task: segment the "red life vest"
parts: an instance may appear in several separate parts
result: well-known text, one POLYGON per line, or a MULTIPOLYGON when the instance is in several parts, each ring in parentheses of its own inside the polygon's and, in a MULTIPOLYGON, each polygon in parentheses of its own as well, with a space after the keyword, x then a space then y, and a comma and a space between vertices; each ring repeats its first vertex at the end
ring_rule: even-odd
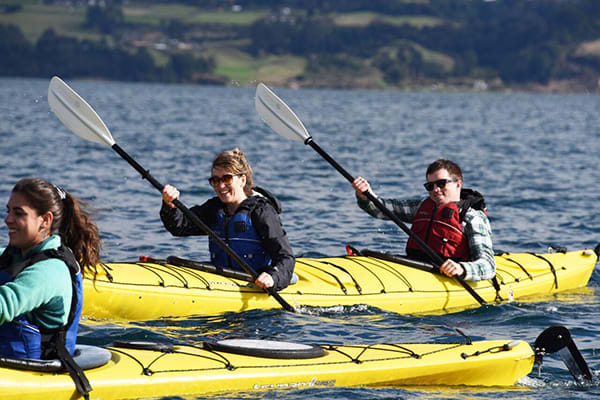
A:
MULTIPOLYGON (((459 206, 456 202, 438 205, 428 197, 421 205, 413 218, 411 230, 431 248, 434 252, 438 254, 444 259, 452 259, 456 261, 467 261, 469 258, 469 246, 467 238, 464 236, 459 206)), ((419 245, 411 238, 409 238, 406 249, 407 253, 410 257, 422 259, 425 254, 419 245)))

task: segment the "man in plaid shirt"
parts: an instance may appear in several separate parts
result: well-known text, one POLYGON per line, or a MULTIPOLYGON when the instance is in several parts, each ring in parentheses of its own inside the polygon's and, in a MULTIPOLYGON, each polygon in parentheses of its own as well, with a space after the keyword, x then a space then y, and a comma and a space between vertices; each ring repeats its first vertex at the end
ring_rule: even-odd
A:
MULTIPOLYGON (((378 199, 401 220, 412 224, 412 230, 437 253, 446 259, 440 267, 440 271, 448 276, 458 275, 467 280, 476 281, 490 279, 495 276, 495 261, 493 249, 491 228, 485 212, 485 202, 479 193, 463 187, 462 173, 459 166, 452 161, 440 159, 429 165, 426 174, 427 181, 424 185, 429 194, 427 198, 402 200, 392 199, 378 199)), ((362 193, 369 192, 375 196, 366 180, 359 176, 353 183, 357 197, 358 205, 372 216, 381 219, 389 219, 362 193)), ((407 253, 412 257, 423 258, 423 253, 414 240, 410 239, 407 245, 407 253)))

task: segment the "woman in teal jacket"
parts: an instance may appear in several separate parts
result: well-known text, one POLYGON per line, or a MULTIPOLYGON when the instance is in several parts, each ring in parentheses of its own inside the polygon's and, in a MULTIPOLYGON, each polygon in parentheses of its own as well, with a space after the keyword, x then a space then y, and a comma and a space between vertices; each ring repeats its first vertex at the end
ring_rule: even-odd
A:
POLYGON ((8 228, 9 243, 0 257, 0 355, 12 357, 43 358, 62 358, 65 348, 70 354, 74 353, 77 331, 83 298, 82 287, 82 272, 91 273, 96 276, 96 265, 99 259, 100 241, 97 227, 82 207, 82 203, 68 193, 46 181, 34 178, 21 179, 13 189, 8 202, 5 222, 8 228), (80 262, 85 271, 81 271, 80 262))

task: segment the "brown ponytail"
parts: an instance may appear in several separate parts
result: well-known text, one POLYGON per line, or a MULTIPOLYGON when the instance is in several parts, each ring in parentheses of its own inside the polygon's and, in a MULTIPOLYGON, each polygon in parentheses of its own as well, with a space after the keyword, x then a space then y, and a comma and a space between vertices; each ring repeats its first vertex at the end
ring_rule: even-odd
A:
POLYGON ((49 211, 53 214, 53 222, 50 230, 52 234, 59 234, 63 244, 71 249, 82 267, 82 273, 87 274, 93 274, 94 280, 97 274, 96 265, 99 261, 99 255, 101 247, 101 242, 97 225, 91 220, 83 202, 63 190, 44 180, 37 178, 26 178, 18 181, 12 192, 23 194, 28 200, 31 206, 40 215, 44 214, 49 211))

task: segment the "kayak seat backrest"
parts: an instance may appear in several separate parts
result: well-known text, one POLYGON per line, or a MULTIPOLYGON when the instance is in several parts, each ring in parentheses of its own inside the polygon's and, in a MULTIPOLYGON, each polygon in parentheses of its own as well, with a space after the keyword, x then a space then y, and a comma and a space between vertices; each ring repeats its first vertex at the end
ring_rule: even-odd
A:
MULTIPOLYGON (((8 368, 42 372, 60 372, 64 370, 60 360, 56 359, 46 360, 23 358, 0 357, 0 366, 8 368)), ((95 368, 105 365, 111 358, 111 352, 104 348, 87 345, 77 345, 75 353, 73 357, 74 361, 84 370, 95 368)))
POLYGON ((85 345, 76 345, 76 352, 74 358, 75 362, 84 370, 96 368, 107 364, 110 360, 112 356, 111 352, 104 348, 95 346, 85 345))

